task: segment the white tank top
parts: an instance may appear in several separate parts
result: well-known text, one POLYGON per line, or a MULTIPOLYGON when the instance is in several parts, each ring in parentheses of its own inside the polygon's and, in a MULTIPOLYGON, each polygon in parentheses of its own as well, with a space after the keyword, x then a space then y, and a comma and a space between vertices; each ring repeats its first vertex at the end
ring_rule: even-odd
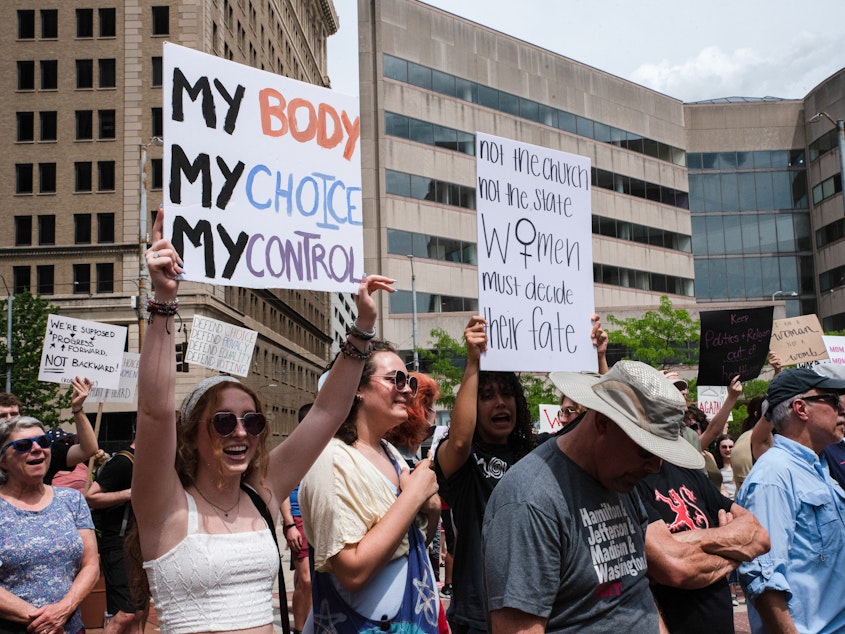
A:
POLYGON ((188 529, 185 539, 168 552, 154 560, 144 562, 143 566, 146 571, 162 634, 189 634, 193 632, 236 630, 265 625, 273 621, 272 589, 280 567, 279 553, 268 530, 225 534, 207 534, 198 532, 198 517, 195 500, 186 492, 188 507, 188 529))

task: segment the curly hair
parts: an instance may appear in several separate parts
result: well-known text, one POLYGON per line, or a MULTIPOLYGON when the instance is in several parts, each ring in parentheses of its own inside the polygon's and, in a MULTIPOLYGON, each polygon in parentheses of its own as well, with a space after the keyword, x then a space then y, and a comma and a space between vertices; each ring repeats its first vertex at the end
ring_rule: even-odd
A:
MULTIPOLYGON (((365 361, 358 387, 360 389, 369 383, 375 371, 374 357, 378 353, 383 352, 396 353, 395 347, 388 341, 381 339, 373 339, 371 342, 371 353, 365 361)), ((356 395, 349 412, 334 436, 351 446, 358 439, 356 424, 357 415, 360 408, 360 400, 356 395)), ((329 370, 333 366, 334 360, 329 366, 329 370)))
MULTIPOLYGON (((534 448, 535 443, 533 422, 521 382, 515 372, 487 371, 479 372, 478 393, 481 394, 484 389, 495 385, 501 395, 514 397, 516 406, 516 425, 507 440, 508 444, 516 453, 516 458, 520 459, 534 448)), ((479 440, 477 425, 473 440, 479 440)))
POLYGON ((385 439, 396 447, 403 447, 416 448, 425 440, 429 433, 430 426, 427 419, 428 410, 432 408, 440 394, 438 385, 429 375, 413 372, 411 376, 416 377, 418 382, 418 390, 415 397, 408 406, 408 420, 395 427, 387 432, 385 439))

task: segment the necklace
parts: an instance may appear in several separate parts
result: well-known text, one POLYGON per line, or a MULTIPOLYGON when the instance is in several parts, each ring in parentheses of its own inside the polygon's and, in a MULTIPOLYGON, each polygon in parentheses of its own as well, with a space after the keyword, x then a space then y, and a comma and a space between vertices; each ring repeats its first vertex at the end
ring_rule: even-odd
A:
POLYGON ((224 517, 228 517, 230 512, 237 506, 239 512, 240 495, 240 491, 238 491, 238 497, 235 503, 231 505, 228 509, 219 506, 208 499, 195 484, 195 488, 202 498, 209 504, 223 514, 224 517))

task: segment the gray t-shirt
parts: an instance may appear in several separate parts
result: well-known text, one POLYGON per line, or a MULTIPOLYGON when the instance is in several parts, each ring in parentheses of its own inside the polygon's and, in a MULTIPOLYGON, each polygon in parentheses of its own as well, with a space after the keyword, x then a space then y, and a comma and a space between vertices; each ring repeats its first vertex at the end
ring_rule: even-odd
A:
POLYGON ((658 616, 646 576, 645 546, 646 512, 636 492, 622 494, 607 490, 566 456, 552 438, 511 468, 494 491, 488 504, 483 523, 483 551, 488 610, 512 608, 548 619, 546 632, 604 633, 618 631, 628 634, 658 632, 658 616))

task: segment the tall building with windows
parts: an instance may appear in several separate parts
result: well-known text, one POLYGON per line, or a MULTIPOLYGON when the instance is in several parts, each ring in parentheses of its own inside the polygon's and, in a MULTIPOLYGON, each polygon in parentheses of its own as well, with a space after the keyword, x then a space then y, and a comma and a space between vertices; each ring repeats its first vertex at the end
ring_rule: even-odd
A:
MULTIPOLYGON (((154 210, 162 200, 162 43, 168 41, 306 82, 327 86, 326 39, 338 30, 338 19, 331 0, 95 0, 71 3, 54 0, 8 0, 0 10, 0 37, 5 88, 0 94, 1 148, 0 220, 7 229, 0 238, 0 274, 10 292, 30 289, 59 306, 64 315, 128 326, 128 351, 137 351, 143 333, 145 280, 141 263, 154 210)), ((185 283, 180 292, 181 319, 188 326, 196 313, 259 331, 252 369, 244 381, 259 391, 268 411, 274 437, 286 436, 293 428, 298 407, 312 398, 331 346, 329 294, 315 292, 244 289, 185 283)), ((127 438, 133 414, 117 404, 106 406, 103 440, 127 438)), ((192 365, 188 374, 179 374, 177 398, 208 371, 192 365)))

